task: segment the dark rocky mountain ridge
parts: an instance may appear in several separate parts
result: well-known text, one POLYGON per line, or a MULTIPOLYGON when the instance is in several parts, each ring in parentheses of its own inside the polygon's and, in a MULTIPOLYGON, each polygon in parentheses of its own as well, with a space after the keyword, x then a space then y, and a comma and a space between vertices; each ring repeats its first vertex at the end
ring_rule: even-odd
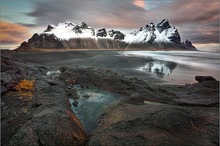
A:
POLYGON ((96 30, 88 25, 84 22, 78 23, 80 24, 75 24, 71 22, 60 23, 56 26, 50 24, 44 32, 39 34, 35 33, 27 42, 23 42, 16 50, 24 50, 29 51, 27 50, 42 49, 128 49, 159 50, 196 50, 196 49, 189 40, 183 41, 181 43, 181 38, 179 32, 175 27, 171 27, 168 20, 163 19, 160 23, 156 24, 151 22, 144 27, 142 27, 138 30, 130 33, 131 34, 125 34, 118 30, 107 30, 103 28, 96 30))

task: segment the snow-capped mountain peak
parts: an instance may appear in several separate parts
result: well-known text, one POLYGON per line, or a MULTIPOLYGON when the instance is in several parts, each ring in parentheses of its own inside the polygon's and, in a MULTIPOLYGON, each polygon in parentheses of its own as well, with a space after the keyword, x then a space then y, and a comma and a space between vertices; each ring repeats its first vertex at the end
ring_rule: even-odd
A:
POLYGON ((68 40, 72 38, 86 38, 95 37, 95 31, 92 27, 88 26, 85 22, 81 22, 78 24, 76 24, 70 21, 67 21, 63 23, 60 23, 56 26, 50 24, 47 29, 42 33, 45 34, 53 34, 58 38, 62 40, 68 40))
POLYGON ((67 21, 63 23, 59 23, 57 26, 50 24, 47 28, 47 29, 42 33, 47 35, 49 34, 53 34, 59 39, 64 40, 68 40, 74 38, 91 38, 96 39, 100 38, 117 39, 123 40, 128 43, 137 43, 141 42, 145 43, 164 42, 170 42, 179 43, 181 42, 179 34, 176 28, 175 27, 171 27, 168 20, 166 19, 163 20, 157 24, 155 24, 152 22, 142 27, 138 30, 126 35, 122 33, 119 31, 112 30, 108 31, 104 28, 97 30, 96 30, 89 26, 84 22, 80 22, 79 24, 76 24, 70 21, 67 21))
POLYGON ((35 34, 29 39, 27 44, 22 43, 25 49, 28 45, 34 48, 85 48, 89 47, 96 48, 109 48, 113 47, 120 48, 126 47, 127 48, 145 48, 150 46, 155 47, 161 48, 161 46, 164 48, 168 47, 170 48, 174 47, 181 48, 188 48, 195 49, 195 48, 190 41, 182 42, 181 44, 181 39, 177 29, 169 24, 169 20, 165 19, 160 22, 156 24, 152 22, 147 24, 139 29, 128 34, 125 34, 118 30, 108 30, 105 28, 98 29, 96 30, 88 25, 84 22, 79 22, 81 23, 76 24, 70 21, 67 21, 63 23, 60 23, 56 26, 52 24, 48 25, 47 29, 43 33, 35 34))
POLYGON ((166 19, 165 19, 160 22, 161 23, 156 24, 156 25, 152 22, 148 24, 144 27, 142 27, 137 31, 135 31, 131 33, 125 38, 127 42, 132 43, 147 42, 145 43, 162 42, 176 42, 180 43, 180 37, 178 32, 176 28, 169 25, 169 21, 166 19))

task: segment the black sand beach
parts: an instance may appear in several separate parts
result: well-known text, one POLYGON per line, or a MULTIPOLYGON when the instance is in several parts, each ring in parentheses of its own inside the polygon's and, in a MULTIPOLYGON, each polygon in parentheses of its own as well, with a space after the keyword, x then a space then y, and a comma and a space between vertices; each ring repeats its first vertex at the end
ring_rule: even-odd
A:
POLYGON ((113 71, 124 75, 128 77, 137 77, 150 82, 156 83, 160 83, 164 81, 154 77, 149 73, 143 72, 136 70, 138 67, 143 66, 150 60, 142 58, 136 57, 131 57, 121 56, 118 51, 108 51, 100 50, 98 51, 57 51, 49 52, 51 51, 45 52, 20 52, 12 53, 11 55, 15 58, 23 60, 28 62, 39 63, 47 66, 56 67, 58 68, 64 66, 70 67, 74 67, 78 65, 85 67, 90 67, 92 66, 113 71))
MULTIPOLYGON (((120 51, 102 50, 94 51, 92 50, 88 51, 54 51, 32 52, 22 52, 10 53, 15 58, 20 59, 28 62, 39 63, 48 66, 55 67, 59 67, 63 66, 72 67, 79 65, 85 67, 91 67, 91 66, 109 70, 119 73, 128 77, 137 77, 151 83, 180 84, 192 83, 196 83, 195 78, 196 75, 201 75, 205 76, 210 75, 214 77, 219 80, 220 79, 218 65, 217 69, 212 70, 201 65, 204 65, 200 62, 201 66, 195 66, 193 60, 198 59, 203 60, 208 55, 204 54, 200 59, 197 55, 193 56, 193 54, 198 52, 191 51, 184 57, 188 57, 185 64, 180 64, 176 59, 168 58, 172 61, 163 60, 164 56, 170 57, 169 54, 181 57, 181 53, 183 54, 185 53, 179 51, 175 52, 169 51, 163 52, 162 51, 163 55, 158 57, 151 57, 152 53, 151 51, 141 51, 142 52, 150 54, 149 57, 142 57, 132 54, 128 56, 129 52, 135 53, 135 52, 139 53, 140 51, 120 51), (149 66, 153 64, 155 68, 149 70, 149 66)), ((161 51, 157 54, 161 55, 161 51)))

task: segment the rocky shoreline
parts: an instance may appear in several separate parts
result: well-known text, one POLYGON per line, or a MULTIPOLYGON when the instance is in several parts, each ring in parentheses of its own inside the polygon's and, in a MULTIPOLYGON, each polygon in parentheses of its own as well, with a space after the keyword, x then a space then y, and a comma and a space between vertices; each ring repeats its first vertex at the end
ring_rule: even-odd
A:
MULTIPOLYGON (((182 85, 159 85, 151 84, 137 78, 128 78, 112 71, 93 67, 83 67, 79 66, 73 67, 59 67, 60 73, 56 73, 49 75, 45 75, 50 71, 57 71, 52 68, 37 64, 29 63, 12 58, 6 53, 2 53, 1 58, 1 124, 2 138, 1 145, 219 145, 219 82, 209 78, 201 79, 199 83, 182 85), (99 89, 113 93, 117 93, 118 96, 123 95, 119 102, 107 107, 97 119, 97 125, 89 134, 80 120, 71 109, 71 105, 77 107, 79 98, 78 90, 77 86, 83 89, 99 89), (30 81, 34 81, 33 89, 22 89, 19 91, 15 88, 24 79, 30 81), (74 105, 70 104, 69 99, 75 100, 74 105), (25 92, 32 92, 26 97, 25 92)), ((87 100, 92 96, 86 96, 87 100)))

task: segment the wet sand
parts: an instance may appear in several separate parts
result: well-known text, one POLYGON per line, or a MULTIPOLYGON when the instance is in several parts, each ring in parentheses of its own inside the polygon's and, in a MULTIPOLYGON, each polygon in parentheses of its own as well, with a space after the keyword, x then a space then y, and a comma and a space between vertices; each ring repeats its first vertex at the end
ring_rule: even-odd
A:
POLYGON ((20 52, 12 53, 12 57, 19 59, 29 62, 38 63, 48 66, 58 68, 63 66, 72 67, 79 65, 79 66, 88 67, 92 66, 113 71, 119 73, 128 77, 137 77, 146 81, 150 83, 181 84, 190 83, 196 83, 194 77, 197 75, 216 75, 215 78, 219 79, 217 71, 213 73, 209 70, 203 70, 190 66, 179 64, 175 62, 165 61, 159 59, 161 58, 156 59, 151 57, 129 56, 123 55, 123 51, 117 51, 103 50, 93 51, 59 51, 37 52, 20 52))
POLYGON ((91 67, 91 66, 109 70, 111 70, 120 74, 124 75, 128 77, 137 77, 152 83, 160 83, 164 82, 163 80, 156 78, 155 78, 153 74, 137 70, 140 66, 143 66, 148 62, 152 60, 136 57, 131 57, 121 56, 118 51, 102 51, 98 50, 100 51, 64 51, 42 52, 18 52, 10 54, 14 57, 14 58, 23 60, 28 62, 37 63, 43 64, 43 65, 52 67, 54 69, 58 68, 63 66, 72 67, 79 65, 85 67, 91 67))

